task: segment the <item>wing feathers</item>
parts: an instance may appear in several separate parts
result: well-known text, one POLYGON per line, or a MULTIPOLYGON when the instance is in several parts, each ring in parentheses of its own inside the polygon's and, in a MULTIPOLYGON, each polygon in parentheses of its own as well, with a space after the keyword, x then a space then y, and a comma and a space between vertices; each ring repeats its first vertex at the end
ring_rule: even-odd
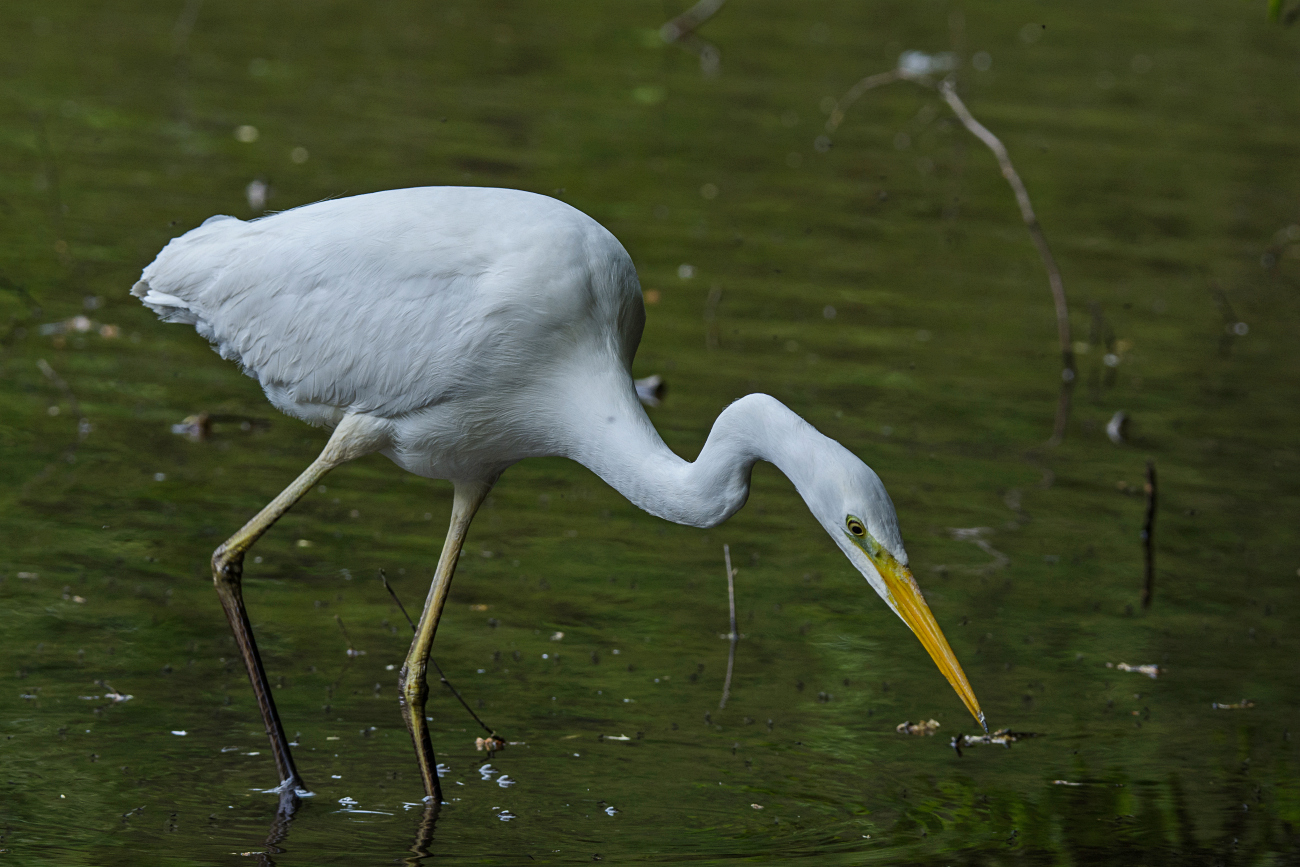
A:
POLYGON ((250 222, 216 217, 168 244, 131 291, 167 322, 191 322, 224 358, 239 362, 282 410, 305 418, 292 405, 321 405, 391 417, 473 391, 516 388, 521 378, 544 377, 559 357, 590 336, 623 330, 614 319, 640 300, 634 270, 620 244, 592 219, 555 199, 517 191, 467 188, 422 188, 326 201, 250 222))

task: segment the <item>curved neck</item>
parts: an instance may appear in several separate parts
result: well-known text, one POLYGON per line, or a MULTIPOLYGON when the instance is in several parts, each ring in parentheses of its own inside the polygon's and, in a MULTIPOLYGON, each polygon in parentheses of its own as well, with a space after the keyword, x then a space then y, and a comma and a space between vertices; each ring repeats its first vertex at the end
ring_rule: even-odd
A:
POLYGON ((641 408, 629 381, 625 388, 586 391, 580 402, 593 411, 577 413, 570 421, 571 446, 562 453, 588 467, 637 506, 654 515, 681 524, 700 527, 716 526, 740 509, 748 497, 752 465, 760 459, 774 463, 802 492, 811 472, 810 437, 820 441, 824 436, 773 397, 754 393, 732 403, 718 416, 696 461, 686 462, 667 447, 641 408))

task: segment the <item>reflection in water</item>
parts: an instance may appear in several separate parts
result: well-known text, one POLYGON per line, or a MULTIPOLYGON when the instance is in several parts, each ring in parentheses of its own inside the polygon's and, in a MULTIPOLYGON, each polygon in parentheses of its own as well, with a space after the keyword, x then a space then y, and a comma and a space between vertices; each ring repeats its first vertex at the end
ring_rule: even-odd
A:
POLYGON ((403 861, 407 865, 418 865, 422 863, 424 858, 430 855, 429 848, 433 841, 436 822, 441 808, 441 802, 436 799, 428 799, 421 813, 414 840, 410 848, 411 856, 403 861))
POLYGON ((279 805, 264 842, 264 851, 260 853, 243 853, 257 858, 257 864, 272 867, 277 863, 272 856, 283 854, 287 851, 278 845, 286 840, 294 817, 301 805, 301 800, 295 791, 290 788, 283 788, 279 794, 279 805))

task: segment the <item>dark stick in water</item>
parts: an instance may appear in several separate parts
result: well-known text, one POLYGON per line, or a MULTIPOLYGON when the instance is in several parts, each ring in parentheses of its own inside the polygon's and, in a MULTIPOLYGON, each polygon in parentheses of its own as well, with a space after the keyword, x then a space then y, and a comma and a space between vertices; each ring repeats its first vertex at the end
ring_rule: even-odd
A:
POLYGON ((1157 478, 1153 460, 1148 460, 1146 466, 1146 476, 1144 487, 1146 502, 1145 518, 1141 535, 1144 551, 1144 585, 1141 602, 1143 609, 1149 608, 1153 596, 1155 572, 1154 565, 1154 529, 1157 504, 1157 478))
MULTIPOLYGON (((490 736, 496 736, 495 730, 486 725, 470 707, 461 695, 448 680, 436 662, 430 657, 429 661, 437 673, 441 682, 449 689, 465 709, 490 736)), ((413 630, 413 634, 416 630, 416 626, 388 581, 384 569, 379 569, 379 575, 384 586, 413 630)))

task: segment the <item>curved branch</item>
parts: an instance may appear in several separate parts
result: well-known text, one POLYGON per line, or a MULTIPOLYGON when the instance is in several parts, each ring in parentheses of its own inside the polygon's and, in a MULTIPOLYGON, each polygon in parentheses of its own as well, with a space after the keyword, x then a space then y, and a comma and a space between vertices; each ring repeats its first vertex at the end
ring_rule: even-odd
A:
POLYGON ((958 95, 951 75, 937 85, 924 73, 900 67, 863 78, 845 93, 832 110, 826 125, 827 132, 834 132, 843 120, 846 109, 868 90, 899 80, 906 80, 922 86, 937 90, 962 124, 992 151, 999 164, 1003 176, 1011 187, 1027 229, 1045 267, 1054 302, 1063 368, 1061 374, 1062 381, 1053 433, 1049 443, 1055 445, 1063 439, 1070 411, 1071 397, 1077 371, 1071 337, 1068 306, 1061 274, 1034 211, 1026 189, 1001 140, 975 118, 958 95))
POLYGON ((1073 381, 1075 369, 1067 303, 1061 274, 1037 219, 1024 184, 1015 169, 1004 145, 996 136, 973 117, 958 95, 950 77, 939 84, 939 91, 963 125, 992 151, 1000 166, 1002 174, 1012 188, 1024 221, 1048 273, 1049 283, 1054 299, 1064 370, 1070 373, 1062 379, 1073 381))

